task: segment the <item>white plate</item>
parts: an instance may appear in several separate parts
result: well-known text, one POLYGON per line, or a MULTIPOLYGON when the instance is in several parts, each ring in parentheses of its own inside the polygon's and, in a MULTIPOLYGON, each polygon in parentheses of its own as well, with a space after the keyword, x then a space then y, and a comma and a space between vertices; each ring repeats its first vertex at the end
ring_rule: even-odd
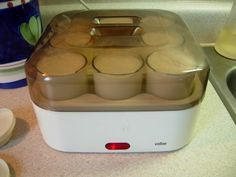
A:
POLYGON ((8 166, 6 162, 2 159, 0 159, 0 177, 10 177, 10 171, 8 166))

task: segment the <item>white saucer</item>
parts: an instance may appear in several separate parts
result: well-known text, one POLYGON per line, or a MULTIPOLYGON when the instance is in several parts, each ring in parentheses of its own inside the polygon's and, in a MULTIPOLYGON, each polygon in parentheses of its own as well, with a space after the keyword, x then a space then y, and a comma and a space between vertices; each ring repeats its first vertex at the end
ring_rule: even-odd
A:
POLYGON ((4 108, 0 108, 0 147, 4 145, 8 142, 11 137, 13 130, 15 126, 16 120, 11 110, 4 108))
POLYGON ((2 159, 0 159, 0 177, 10 177, 10 171, 8 166, 6 162, 2 159))

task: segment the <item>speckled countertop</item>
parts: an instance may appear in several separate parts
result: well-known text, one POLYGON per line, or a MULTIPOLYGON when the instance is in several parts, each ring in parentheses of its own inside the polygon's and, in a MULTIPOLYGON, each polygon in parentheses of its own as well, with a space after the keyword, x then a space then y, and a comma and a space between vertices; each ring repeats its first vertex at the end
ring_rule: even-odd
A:
POLYGON ((194 137, 189 145, 178 151, 165 153, 140 153, 118 154, 103 154, 69 153, 65 153, 54 150, 47 146, 43 140, 33 111, 28 92, 27 87, 10 90, 0 90, 0 107, 10 108, 17 119, 16 126, 13 136, 8 144, 0 148, 0 158, 2 158, 10 165, 11 171, 13 177, 103 177, 159 177, 225 177, 235 177, 236 173, 236 127, 227 111, 210 83, 209 83, 205 97, 201 105, 201 109, 199 114, 197 123, 195 128, 194 137))

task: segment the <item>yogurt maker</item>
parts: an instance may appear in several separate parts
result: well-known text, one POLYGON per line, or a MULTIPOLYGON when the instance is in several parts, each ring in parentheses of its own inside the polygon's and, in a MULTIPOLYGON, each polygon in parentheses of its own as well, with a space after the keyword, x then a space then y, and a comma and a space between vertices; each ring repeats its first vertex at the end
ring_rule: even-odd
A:
POLYGON ((34 109, 43 138, 48 145, 56 150, 68 152, 150 152, 173 151, 181 148, 190 142, 200 104, 204 95, 208 78, 209 69, 205 55, 180 17, 173 13, 161 10, 98 10, 94 11, 71 11, 60 14, 53 18, 40 39, 31 56, 27 61, 25 67, 29 90, 34 109))

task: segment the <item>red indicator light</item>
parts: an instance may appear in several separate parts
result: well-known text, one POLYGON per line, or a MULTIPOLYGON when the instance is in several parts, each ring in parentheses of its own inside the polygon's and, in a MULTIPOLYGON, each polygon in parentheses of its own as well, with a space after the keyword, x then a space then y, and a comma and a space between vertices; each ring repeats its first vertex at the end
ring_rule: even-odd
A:
POLYGON ((106 149, 111 150, 126 150, 130 148, 130 144, 126 143, 114 142, 112 143, 108 143, 105 145, 106 149))

